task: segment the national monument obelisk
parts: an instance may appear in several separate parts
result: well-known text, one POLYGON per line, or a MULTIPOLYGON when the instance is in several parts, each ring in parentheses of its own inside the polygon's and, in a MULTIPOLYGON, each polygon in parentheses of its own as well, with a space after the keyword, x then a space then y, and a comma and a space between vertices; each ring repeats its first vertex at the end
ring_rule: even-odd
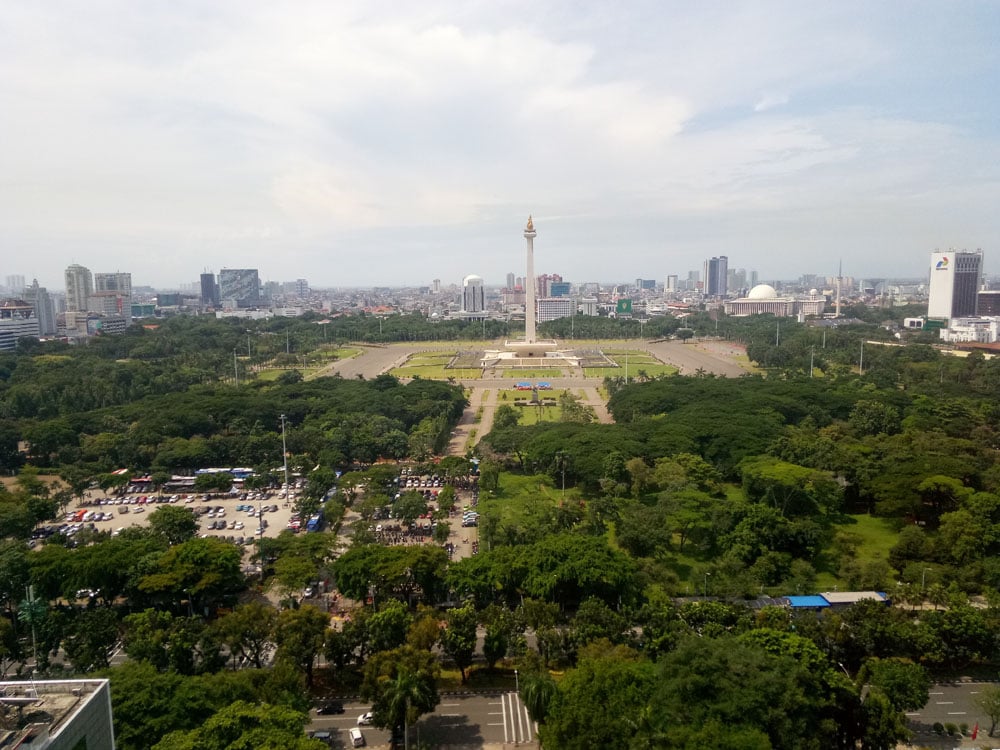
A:
POLYGON ((536 234, 530 214, 523 235, 526 240, 527 261, 525 284, 525 343, 530 344, 536 343, 536 312, 535 289, 536 280, 534 273, 533 240, 536 234))
POLYGON ((536 235, 531 215, 523 232, 526 243, 526 277, 524 282, 525 292, 525 340, 506 340, 504 350, 486 350, 482 359, 482 365, 484 369, 493 367, 526 368, 562 366, 578 366, 580 360, 571 352, 558 352, 558 343, 553 340, 538 340, 536 330, 537 316, 533 241, 536 235))

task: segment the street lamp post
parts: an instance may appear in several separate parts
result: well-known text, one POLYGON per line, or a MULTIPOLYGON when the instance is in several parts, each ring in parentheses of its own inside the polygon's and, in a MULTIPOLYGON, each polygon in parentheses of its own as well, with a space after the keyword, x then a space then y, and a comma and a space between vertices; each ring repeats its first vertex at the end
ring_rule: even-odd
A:
POLYGON ((280 416, 281 421, 282 433, 283 464, 284 476, 284 481, 287 499, 289 494, 288 475, 287 449, 286 440, 286 416, 283 412, 280 416))
POLYGON ((711 574, 707 571, 704 575, 704 598, 707 599, 708 593, 708 579, 711 574))

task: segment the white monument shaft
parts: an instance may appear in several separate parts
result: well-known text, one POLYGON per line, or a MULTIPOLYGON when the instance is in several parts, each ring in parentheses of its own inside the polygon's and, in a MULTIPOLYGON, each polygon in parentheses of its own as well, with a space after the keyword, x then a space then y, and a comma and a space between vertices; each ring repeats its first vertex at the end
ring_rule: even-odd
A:
POLYGON ((536 235, 530 215, 524 234, 526 240, 527 262, 525 285, 525 342, 529 344, 536 343, 536 323, 535 280, 533 253, 533 240, 536 235))

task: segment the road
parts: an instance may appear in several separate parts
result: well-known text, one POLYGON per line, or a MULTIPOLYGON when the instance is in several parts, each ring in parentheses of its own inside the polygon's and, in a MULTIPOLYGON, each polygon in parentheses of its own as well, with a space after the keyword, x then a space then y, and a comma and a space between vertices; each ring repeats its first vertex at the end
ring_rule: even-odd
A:
MULTIPOLYGON (((447 750, 476 750, 488 748, 521 747, 538 748, 535 729, 523 704, 514 692, 491 695, 443 695, 434 713, 423 716, 409 731, 411 747, 416 747, 420 743, 447 750)), ((327 731, 331 732, 330 746, 336 748, 349 748, 348 730, 357 724, 357 717, 370 709, 371 705, 358 702, 344 702, 344 714, 319 716, 311 711, 308 731, 327 731)), ((390 738, 388 731, 362 726, 367 744, 372 747, 387 746, 390 738)))
POLYGON ((995 683, 971 683, 938 684, 931 687, 929 700, 926 706, 918 711, 907 713, 909 727, 915 732, 914 745, 938 749, 951 748, 1000 748, 1000 737, 990 739, 986 734, 990 727, 990 719, 976 704, 976 699, 986 687, 996 687, 995 683), (934 733, 932 727, 935 722, 942 723, 967 724, 970 730, 978 723, 980 730, 977 740, 942 738, 934 733))

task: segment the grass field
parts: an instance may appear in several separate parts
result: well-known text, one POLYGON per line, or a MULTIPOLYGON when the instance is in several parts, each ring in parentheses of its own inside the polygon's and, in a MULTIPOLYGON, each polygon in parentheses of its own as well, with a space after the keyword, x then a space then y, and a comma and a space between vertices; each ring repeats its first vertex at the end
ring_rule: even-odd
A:
POLYGON ((427 379, 446 380, 450 378, 461 379, 480 379, 482 374, 480 368, 447 368, 448 363, 455 357, 455 351, 433 351, 414 354, 401 367, 393 368, 390 372, 393 376, 404 378, 412 378, 416 376, 427 379))
POLYGON ((625 377, 626 359, 627 354, 628 375, 631 380, 641 372, 650 378, 662 375, 672 375, 677 373, 678 369, 671 365, 666 365, 648 353, 640 350, 606 349, 603 353, 618 365, 618 367, 590 367, 584 368, 585 377, 593 377, 602 379, 606 377, 625 377))

